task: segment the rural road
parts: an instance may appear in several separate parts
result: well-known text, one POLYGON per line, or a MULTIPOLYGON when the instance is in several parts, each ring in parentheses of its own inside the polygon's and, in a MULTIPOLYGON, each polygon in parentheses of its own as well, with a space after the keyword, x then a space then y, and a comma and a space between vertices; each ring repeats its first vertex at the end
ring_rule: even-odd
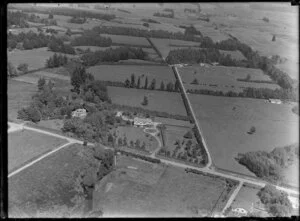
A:
POLYGON ((239 192, 243 185, 243 182, 240 182, 238 186, 236 187, 234 191, 231 195, 222 211, 222 213, 223 215, 226 210, 232 203, 236 196, 239 192))
POLYGON ((209 152, 207 146, 206 142, 201 129, 199 125, 198 121, 194 112, 191 104, 189 99, 188 98, 185 87, 184 87, 180 74, 179 74, 176 66, 173 66, 175 71, 175 73, 177 77, 178 80, 179 78, 179 81, 183 90, 183 93, 188 103, 189 107, 190 108, 193 119, 197 128, 200 133, 204 147, 208 157, 208 162, 206 166, 208 169, 211 166, 212 162, 212 160, 209 152))

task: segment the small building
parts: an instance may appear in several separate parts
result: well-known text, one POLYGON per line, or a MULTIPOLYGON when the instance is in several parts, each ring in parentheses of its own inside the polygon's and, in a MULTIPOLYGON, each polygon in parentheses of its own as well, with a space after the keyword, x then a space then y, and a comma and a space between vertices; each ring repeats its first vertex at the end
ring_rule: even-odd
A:
POLYGON ((268 99, 269 102, 275 104, 280 104, 283 102, 279 99, 268 99))
POLYGON ((235 215, 240 216, 246 216, 248 212, 243 208, 236 208, 232 209, 232 211, 235 215))
POLYGON ((72 112, 72 117, 77 117, 81 119, 84 119, 86 117, 87 113, 85 109, 78 109, 72 112))
POLYGON ((299 199, 296 197, 294 197, 288 196, 288 200, 289 199, 291 203, 293 208, 296 209, 300 208, 299 207, 299 199))
POLYGON ((135 117, 134 120, 134 126, 141 126, 152 125, 153 122, 152 121, 150 118, 143 118, 135 117))
POLYGON ((118 111, 116 115, 116 117, 122 117, 122 114, 124 114, 120 111, 118 111))

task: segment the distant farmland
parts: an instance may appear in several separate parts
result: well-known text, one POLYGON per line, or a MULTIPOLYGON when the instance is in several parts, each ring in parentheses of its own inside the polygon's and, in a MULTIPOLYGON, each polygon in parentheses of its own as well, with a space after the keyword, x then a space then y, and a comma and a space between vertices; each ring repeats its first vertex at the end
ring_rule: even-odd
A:
POLYGON ((299 117, 291 112, 291 104, 274 104, 268 103, 264 100, 247 98, 241 98, 219 97, 204 95, 198 95, 190 94, 189 97, 206 141, 214 164, 219 168, 250 175, 254 175, 234 159, 238 153, 245 153, 251 151, 255 151, 264 150, 268 152, 272 151, 276 147, 280 147, 298 142, 299 137, 298 133, 299 121, 299 117), (256 132, 251 135, 247 133, 252 126, 256 127, 256 132))
POLYGON ((180 93, 170 92, 158 91, 138 89, 132 89, 116 87, 108 87, 108 93, 111 98, 113 103, 130 106, 143 108, 155 111, 166 112, 170 114, 177 114, 186 116, 186 111, 180 93), (148 105, 144 106, 141 104, 145 95, 148 97, 148 105))
POLYGON ((143 87, 145 82, 146 77, 148 77, 148 85, 150 85, 152 79, 156 79, 156 88, 159 88, 162 80, 166 84, 170 82, 175 82, 175 78, 174 74, 171 69, 167 66, 163 66, 145 65, 144 66, 138 65, 99 65, 93 66, 86 70, 94 75, 95 79, 107 81, 118 81, 125 82, 126 78, 130 80, 132 74, 136 75, 135 76, 135 81, 137 84, 138 77, 141 77, 141 87, 143 87))
POLYGON ((194 65, 178 69, 184 83, 187 89, 202 89, 219 90, 225 92, 230 90, 239 92, 244 90, 242 89, 247 87, 260 88, 266 88, 275 89, 280 88, 278 84, 258 83, 240 81, 237 81, 237 79, 245 79, 249 73, 251 80, 257 80, 270 81, 272 80, 259 69, 243 68, 238 67, 216 66, 202 67, 199 65, 194 65), (198 79, 199 85, 191 84, 194 79, 198 79))

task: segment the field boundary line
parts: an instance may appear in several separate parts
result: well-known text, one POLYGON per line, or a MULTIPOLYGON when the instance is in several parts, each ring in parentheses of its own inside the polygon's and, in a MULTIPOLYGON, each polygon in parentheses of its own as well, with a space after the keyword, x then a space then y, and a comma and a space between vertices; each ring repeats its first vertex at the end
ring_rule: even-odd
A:
POLYGON ((229 198, 226 204, 222 210, 222 213, 223 215, 227 208, 229 208, 232 204, 233 202, 240 190, 243 186, 244 182, 242 181, 240 181, 238 186, 235 189, 229 198))
POLYGON ((31 161, 31 162, 16 170, 9 174, 8 177, 9 178, 15 175, 29 167, 45 158, 60 150, 69 145, 75 143, 73 142, 69 142, 65 144, 64 144, 53 150, 45 154, 33 161, 31 161))

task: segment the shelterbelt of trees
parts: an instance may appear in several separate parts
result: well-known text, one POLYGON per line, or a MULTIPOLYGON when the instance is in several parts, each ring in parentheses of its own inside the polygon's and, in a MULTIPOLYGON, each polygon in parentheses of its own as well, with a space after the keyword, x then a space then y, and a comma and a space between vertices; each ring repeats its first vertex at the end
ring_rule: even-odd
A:
POLYGON ((197 36, 180 32, 171 32, 163 30, 149 30, 139 29, 127 27, 116 27, 102 26, 98 26, 93 28, 93 30, 97 32, 99 34, 103 33, 108 34, 121 35, 125 35, 139 37, 148 37, 160 38, 175 39, 189 41, 201 42, 202 38, 197 36))
POLYGON ((170 51, 168 56, 166 59, 168 63, 172 64, 185 62, 189 63, 210 62, 218 62, 222 65, 227 66, 234 66, 252 68, 257 68, 261 69, 274 81, 280 86, 284 89, 292 89, 293 80, 289 76, 288 74, 280 70, 274 66, 274 61, 270 59, 265 56, 260 56, 257 51, 253 51, 252 48, 236 39, 229 39, 222 41, 219 43, 214 43, 210 37, 204 37, 201 42, 200 46, 206 49, 193 49, 191 48, 174 50, 170 51), (247 59, 247 61, 237 61, 231 58, 229 55, 225 56, 217 52, 218 49, 223 50, 232 50, 230 51, 239 50, 247 59))

